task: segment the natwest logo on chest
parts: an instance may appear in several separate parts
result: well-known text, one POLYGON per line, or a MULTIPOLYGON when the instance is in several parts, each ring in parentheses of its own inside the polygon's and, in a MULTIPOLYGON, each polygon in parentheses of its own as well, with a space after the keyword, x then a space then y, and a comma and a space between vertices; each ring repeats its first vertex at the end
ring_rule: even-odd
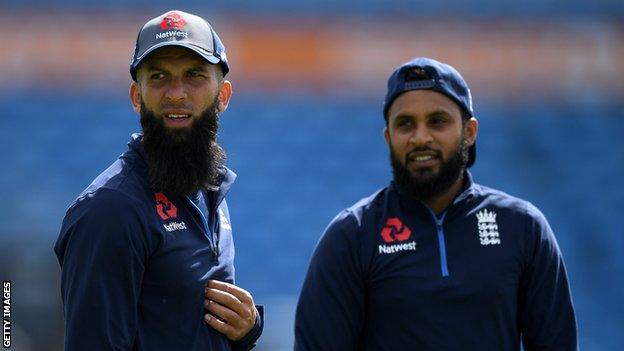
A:
POLYGON ((156 210, 158 214, 162 220, 167 220, 171 218, 176 218, 178 210, 176 206, 167 198, 167 196, 162 193, 155 193, 156 206, 156 210))
POLYGON ((398 241, 400 242, 408 240, 411 235, 411 231, 408 227, 404 225, 400 219, 396 217, 392 217, 387 219, 386 225, 382 228, 381 235, 383 239, 386 243, 390 243, 398 241))
POLYGON ((416 250, 416 241, 406 242, 411 236, 412 232, 398 217, 392 217, 387 219, 386 225, 382 229, 380 235, 386 244, 394 243, 391 245, 379 245, 378 248, 380 254, 390 254, 402 251, 412 251, 416 250))
MULTIPOLYGON (((155 193, 156 207, 156 211, 160 218, 164 221, 176 218, 178 214, 178 210, 176 206, 162 193, 155 193)), ((178 222, 175 221, 162 224, 167 232, 172 232, 178 230, 182 230, 187 229, 186 223, 182 221, 178 222)))

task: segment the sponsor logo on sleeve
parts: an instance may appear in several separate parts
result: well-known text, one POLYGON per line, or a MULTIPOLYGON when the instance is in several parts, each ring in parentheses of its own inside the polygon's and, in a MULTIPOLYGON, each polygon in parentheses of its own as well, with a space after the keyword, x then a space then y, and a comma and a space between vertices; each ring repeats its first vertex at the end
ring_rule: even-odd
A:
POLYGON ((381 254, 390 254, 403 251, 416 251, 416 242, 413 240, 408 242, 412 232, 406 225, 404 225, 400 219, 396 217, 392 217, 387 219, 386 225, 382 229, 380 234, 383 240, 386 244, 380 244, 377 251, 381 254))

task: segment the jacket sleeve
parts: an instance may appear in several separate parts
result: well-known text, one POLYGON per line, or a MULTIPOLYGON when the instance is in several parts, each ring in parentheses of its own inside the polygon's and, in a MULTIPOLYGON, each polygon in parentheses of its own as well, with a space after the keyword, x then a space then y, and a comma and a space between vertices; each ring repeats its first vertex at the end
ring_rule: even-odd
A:
POLYGON ((365 309, 364 304, 364 279, 360 262, 359 241, 355 240, 357 232, 356 218, 348 212, 344 212, 333 220, 321 238, 313 254, 298 302, 295 321, 295 351, 318 351, 331 350, 342 351, 355 350, 362 330, 365 309))
POLYGON ((263 331, 264 321, 264 305, 256 305, 257 314, 256 319, 254 326, 242 339, 235 341, 230 341, 231 346, 233 351, 247 351, 253 349, 256 345, 257 341, 261 335, 263 331))
POLYGON ((528 213, 527 229, 530 234, 530 242, 528 246, 525 267, 520 285, 520 299, 519 303, 520 325, 524 349, 528 351, 541 350, 578 350, 577 339, 577 326, 565 267, 562 255, 550 226, 541 212, 529 204, 528 213))
POLYGON ((55 250, 61 266, 61 292, 64 305, 65 327, 65 351, 84 350, 131 350, 137 333, 137 303, 148 250, 144 240, 146 227, 136 205, 123 195, 109 190, 100 190, 97 195, 78 202, 66 215, 55 250))

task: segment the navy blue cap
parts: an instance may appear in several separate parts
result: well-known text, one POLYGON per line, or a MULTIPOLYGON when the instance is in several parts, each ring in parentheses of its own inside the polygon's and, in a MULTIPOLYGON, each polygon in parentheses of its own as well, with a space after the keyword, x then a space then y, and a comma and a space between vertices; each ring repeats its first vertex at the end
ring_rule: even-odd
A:
MULTIPOLYGON (((388 111, 393 101, 402 93, 413 90, 432 90, 443 94, 452 100, 464 111, 470 116, 474 117, 471 94, 468 85, 458 71, 448 64, 442 63, 432 59, 423 57, 418 57, 396 68, 388 79, 388 90, 384 101, 383 112, 386 123, 388 120, 388 111)), ((476 143, 469 148, 469 159, 467 165, 468 168, 473 165, 476 158, 476 143)))
POLYGON ((217 34, 209 23, 201 17, 181 11, 172 10, 150 20, 139 31, 130 67, 130 75, 136 82, 136 71, 141 62, 151 53, 162 47, 169 46, 179 46, 187 48, 195 52, 212 64, 221 64, 224 76, 230 71, 224 46, 217 34))

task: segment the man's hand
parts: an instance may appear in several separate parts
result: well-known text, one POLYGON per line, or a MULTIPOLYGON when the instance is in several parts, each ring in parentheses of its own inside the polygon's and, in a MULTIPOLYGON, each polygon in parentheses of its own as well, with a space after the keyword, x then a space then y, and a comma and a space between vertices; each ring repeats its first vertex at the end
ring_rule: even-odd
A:
POLYGON ((206 285, 204 306, 207 311, 204 317, 205 321, 213 328, 223 334, 229 339, 233 341, 239 340, 245 336, 253 327, 255 323, 257 313, 252 296, 249 292, 232 284, 214 280, 209 280, 206 285))

